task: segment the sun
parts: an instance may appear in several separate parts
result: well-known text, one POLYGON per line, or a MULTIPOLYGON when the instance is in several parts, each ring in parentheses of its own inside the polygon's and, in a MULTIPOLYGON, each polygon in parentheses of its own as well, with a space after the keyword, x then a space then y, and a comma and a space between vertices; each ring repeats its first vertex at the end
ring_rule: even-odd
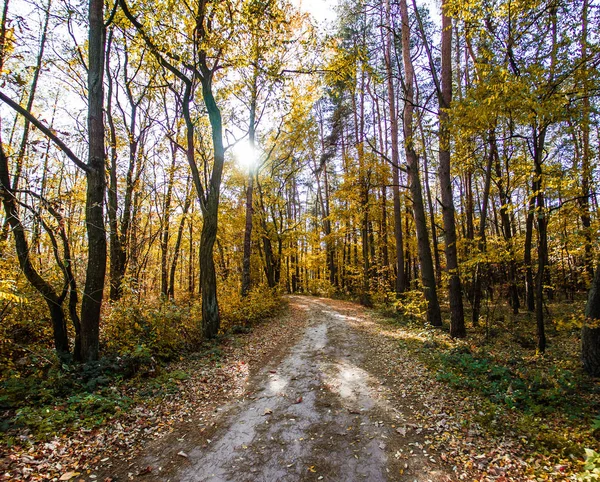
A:
POLYGON ((241 170, 248 171, 254 169, 257 165, 259 157, 259 151, 248 140, 244 140, 237 143, 233 148, 233 155, 236 163, 241 170))

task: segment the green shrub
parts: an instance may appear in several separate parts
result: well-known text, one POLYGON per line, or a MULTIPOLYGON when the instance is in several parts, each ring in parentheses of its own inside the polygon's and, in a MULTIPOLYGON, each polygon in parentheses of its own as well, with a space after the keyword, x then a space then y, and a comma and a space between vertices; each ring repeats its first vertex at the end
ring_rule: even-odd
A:
POLYGON ((282 303, 281 298, 276 291, 265 286, 260 286, 252 289, 246 297, 242 298, 236 286, 231 286, 224 289, 219 300, 222 320, 220 325, 223 332, 231 329, 238 331, 253 324, 273 316, 276 314, 282 303))
POLYGON ((103 337, 108 351, 135 358, 150 358, 154 356, 164 360, 172 359, 180 353, 195 347, 200 339, 200 321, 192 310, 191 306, 179 305, 171 301, 158 301, 141 306, 130 299, 124 299, 112 305, 107 316, 103 319, 103 337))
POLYGON ((578 480, 586 481, 591 481, 600 480, 600 454, 593 450, 586 447, 585 452, 585 460, 584 471, 577 476, 578 480))

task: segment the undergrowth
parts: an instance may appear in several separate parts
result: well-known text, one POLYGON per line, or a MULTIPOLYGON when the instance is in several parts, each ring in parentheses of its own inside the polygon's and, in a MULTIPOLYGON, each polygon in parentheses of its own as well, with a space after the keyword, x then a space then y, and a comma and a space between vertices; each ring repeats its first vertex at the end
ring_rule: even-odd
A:
POLYGON ((138 403, 176 393, 182 381, 193 375, 171 366, 170 361, 198 360, 211 364, 218 363, 224 353, 219 344, 237 334, 249 332, 253 324, 274 315, 281 305, 281 298, 271 290, 260 288, 252 291, 243 301, 234 289, 220 293, 222 328, 220 335, 214 340, 201 340, 201 305, 199 301, 187 300, 178 303, 158 300, 142 305, 129 296, 107 308, 103 316, 101 344, 103 357, 99 361, 85 364, 61 364, 50 347, 52 342, 42 337, 32 338, 28 344, 23 333, 28 332, 33 323, 28 316, 20 326, 18 322, 2 332, 3 338, 0 346, 0 444, 10 445, 45 440, 80 429, 91 429, 117 419, 138 403))
POLYGON ((399 328, 413 332, 415 336, 401 342, 403 347, 419 359, 437 380, 452 388, 461 399, 477 409, 473 420, 490 432, 501 434, 511 432, 535 453, 552 457, 583 457, 586 447, 597 447, 600 439, 600 383, 585 374, 580 366, 577 315, 573 306, 558 303, 548 306, 554 318, 548 325, 550 343, 545 355, 535 351, 535 322, 527 312, 516 316, 499 305, 484 312, 484 325, 477 327, 469 326, 467 340, 455 340, 435 329, 424 327, 424 312, 419 305, 412 313, 407 313, 415 303, 414 297, 409 296, 395 305, 386 304, 383 308, 383 315, 399 328))

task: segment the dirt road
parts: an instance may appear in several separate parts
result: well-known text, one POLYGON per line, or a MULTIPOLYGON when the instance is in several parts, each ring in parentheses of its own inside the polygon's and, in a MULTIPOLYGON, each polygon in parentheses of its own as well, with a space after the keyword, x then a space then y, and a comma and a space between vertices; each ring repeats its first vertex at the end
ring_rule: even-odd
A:
MULTIPOLYGON (((378 342, 356 328, 361 324, 362 311, 348 303, 305 297, 290 297, 290 308, 308 318, 309 322, 300 340, 277 362, 271 364, 249 380, 247 398, 220 409, 218 428, 205 439, 202 435, 178 439, 177 453, 164 447, 165 441, 159 441, 147 450, 145 455, 136 461, 136 467, 153 467, 143 476, 144 480, 199 481, 385 481, 434 481, 451 480, 448 469, 440 465, 435 453, 428 453, 423 442, 424 438, 411 416, 411 406, 392 406, 382 394, 385 381, 379 376, 378 363, 385 370, 386 360, 372 358, 378 342)), ((137 478, 138 474, 130 474, 129 478, 137 478)))

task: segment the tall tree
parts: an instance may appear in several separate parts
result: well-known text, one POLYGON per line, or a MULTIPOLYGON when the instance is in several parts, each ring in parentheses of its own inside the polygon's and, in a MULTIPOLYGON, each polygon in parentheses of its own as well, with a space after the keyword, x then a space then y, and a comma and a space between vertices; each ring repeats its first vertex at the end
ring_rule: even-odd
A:
POLYGON ((411 55, 410 22, 406 0, 400 0, 400 8, 402 27, 402 53, 404 64, 404 95, 405 99, 403 116, 404 145, 406 157, 417 237, 417 244, 421 270, 421 278, 427 303, 427 321, 434 326, 442 326, 442 321, 437 292, 434 268, 426 221, 420 176, 418 155, 414 146, 413 114, 415 101, 414 96, 414 69, 411 55))
POLYGON ((86 223, 88 242, 88 255, 85 286, 81 309, 81 356, 84 361, 97 360, 99 355, 99 330, 107 261, 107 247, 104 220, 104 200, 106 188, 105 167, 104 93, 105 28, 103 15, 104 5, 103 0, 90 0, 88 17, 89 21, 88 50, 88 135, 89 141, 88 160, 86 168, 87 184, 86 209, 86 223))
POLYGON ((120 4, 126 17, 136 28, 141 37, 162 67, 184 84, 184 92, 182 98, 182 113, 186 128, 186 153, 203 216, 200 244, 200 285, 202 300, 202 331, 204 336, 210 338, 217 335, 220 325, 220 317, 217 296, 217 282, 213 252, 217 234, 220 191, 225 155, 225 148, 223 142, 223 127, 221 111, 216 101, 213 88, 215 73, 220 69, 224 46, 211 45, 211 41, 216 41, 213 22, 227 5, 217 5, 210 2, 200 1, 195 7, 195 15, 189 28, 192 33, 193 45, 185 46, 193 50, 193 64, 189 63, 183 54, 171 51, 153 38, 146 27, 131 12, 125 0, 120 0, 120 4), (200 89, 211 129, 212 149, 212 170, 208 179, 204 174, 209 170, 207 165, 200 171, 196 158, 195 137, 195 125, 191 111, 196 87, 200 89), (214 55, 208 50, 217 47, 214 55))

